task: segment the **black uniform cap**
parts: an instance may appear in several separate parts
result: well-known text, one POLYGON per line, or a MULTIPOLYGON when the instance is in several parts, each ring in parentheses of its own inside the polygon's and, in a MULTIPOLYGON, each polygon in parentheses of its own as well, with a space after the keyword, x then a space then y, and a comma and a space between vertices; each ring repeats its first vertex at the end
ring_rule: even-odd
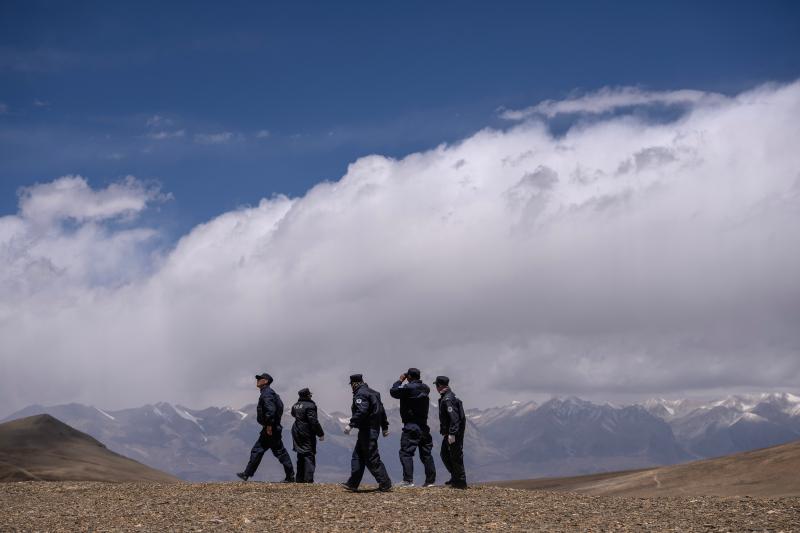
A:
POLYGON ((298 396, 302 398, 305 397, 311 397, 312 393, 311 392, 308 388, 304 388, 298 391, 298 396))
POLYGON ((408 368, 407 375, 410 377, 414 379, 418 379, 421 377, 421 373, 419 369, 414 367, 408 368))
POLYGON ((258 380, 265 379, 269 381, 269 383, 273 383, 273 379, 271 375, 265 372, 264 373, 256 375, 254 378, 258 380))
POLYGON ((362 374, 354 374, 350 376, 350 383, 358 383, 363 382, 363 378, 362 374))
POLYGON ((445 376, 437 376, 435 382, 434 380, 435 385, 449 386, 449 377, 445 376))

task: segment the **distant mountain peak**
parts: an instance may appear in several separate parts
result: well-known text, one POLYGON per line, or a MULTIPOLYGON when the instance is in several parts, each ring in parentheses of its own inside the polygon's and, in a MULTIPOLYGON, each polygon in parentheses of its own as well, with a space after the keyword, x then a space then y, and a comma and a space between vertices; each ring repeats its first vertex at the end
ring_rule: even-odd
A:
POLYGON ((595 406, 592 402, 585 400, 573 395, 574 396, 561 397, 555 396, 541 405, 540 409, 565 408, 573 407, 578 408, 583 408, 595 406))
POLYGON ((70 440, 81 440, 104 448, 104 445, 92 437, 75 429, 51 415, 46 413, 22 418, 8 422, 2 423, 2 447, 38 449, 61 445, 70 440))

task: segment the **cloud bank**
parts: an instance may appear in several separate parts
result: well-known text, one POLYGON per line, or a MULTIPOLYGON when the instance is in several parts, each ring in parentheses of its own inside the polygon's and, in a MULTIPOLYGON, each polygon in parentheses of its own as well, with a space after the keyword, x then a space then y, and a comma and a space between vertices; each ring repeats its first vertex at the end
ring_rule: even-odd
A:
MULTIPOLYGON (((660 394, 728 388, 798 388, 800 377, 800 193, 800 83, 781 86, 765 86, 728 98, 689 91, 692 103, 676 121, 652 123, 634 114, 618 114, 577 126, 555 138, 540 117, 570 107, 553 101, 505 131, 486 129, 464 140, 396 160, 376 155, 357 159, 339 181, 320 183, 301 198, 272 197, 201 224, 168 249, 155 253, 147 243, 159 235, 136 218, 164 195, 132 178, 98 191, 80 177, 67 177, 21 191, 19 213, 0 218, 0 404, 10 409, 34 402, 83 401, 113 407, 170 399, 194 406, 249 401, 255 371, 269 370, 286 396, 308 384, 325 407, 347 407, 347 374, 360 370, 375 387, 383 388, 411 364, 427 374, 448 373, 462 396, 478 406, 525 394, 660 394)), ((592 112, 611 104, 577 106, 592 112)))
MULTIPOLYGON (((25 360, 7 349, 15 342, 15 334, 5 328, 14 325, 18 317, 31 311, 30 320, 36 320, 42 304, 57 313, 62 311, 58 304, 62 296, 71 295, 64 303, 75 304, 74 298, 83 297, 98 287, 127 283, 149 268, 148 243, 157 235, 154 230, 129 224, 150 204, 166 201, 170 196, 131 177, 94 191, 83 177, 65 176, 49 183, 23 188, 19 191, 19 211, 17 215, 0 217, 0 322, 4 342, 0 354, 4 377, 13 380, 17 364, 25 360)), ((41 334, 47 334, 45 320, 41 334)))

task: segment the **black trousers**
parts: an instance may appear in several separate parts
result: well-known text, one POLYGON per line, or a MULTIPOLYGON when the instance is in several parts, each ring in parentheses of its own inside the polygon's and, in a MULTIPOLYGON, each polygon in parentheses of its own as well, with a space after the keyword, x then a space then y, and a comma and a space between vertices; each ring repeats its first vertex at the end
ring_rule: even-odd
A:
POLYGON ((262 430, 257 441, 252 448, 249 461, 244 472, 248 476, 253 476, 261 462, 263 456, 267 450, 271 450, 273 454, 284 467, 286 478, 294 478, 294 469, 289 455, 282 441, 282 429, 279 427, 273 427, 272 435, 267 435, 266 430, 262 430))
POLYGON ((436 473, 434 460, 432 454, 433 443, 428 425, 423 425, 412 423, 406 423, 402 431, 400 445, 399 456, 402 467, 404 481, 409 482, 413 482, 413 472, 414 468, 413 461, 415 451, 419 449, 419 456, 425 470, 425 483, 434 483, 436 478, 436 473))
POLYGON ((463 458, 463 451, 464 433, 457 435, 454 444, 449 444, 447 436, 443 438, 440 455, 443 463, 451 476, 452 484, 456 486, 466 486, 466 479, 463 458))
POLYGON ((314 483, 314 475, 316 462, 314 453, 297 453, 297 468, 296 481, 299 483, 314 483))
POLYGON ((391 487, 391 481, 384 465, 381 460, 378 449, 378 438, 380 434, 380 429, 359 429, 357 442, 352 454, 351 463, 351 475, 347 482, 350 487, 356 489, 360 484, 366 467, 378 482, 380 488, 387 488, 391 487))

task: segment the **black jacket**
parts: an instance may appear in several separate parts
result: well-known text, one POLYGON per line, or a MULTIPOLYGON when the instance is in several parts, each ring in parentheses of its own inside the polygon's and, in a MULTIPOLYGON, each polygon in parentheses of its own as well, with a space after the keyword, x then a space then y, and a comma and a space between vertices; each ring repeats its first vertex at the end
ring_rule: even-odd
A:
POLYGON ((400 413, 403 424, 410 423, 417 424, 423 426, 427 426, 430 403, 429 395, 430 393, 430 388, 420 380, 414 380, 408 382, 404 387, 400 381, 395 382, 390 391, 391 396, 400 400, 400 413))
POLYGON ((388 429, 389 425, 387 416, 379 393, 368 387, 368 384, 361 384, 353 393, 353 401, 351 407, 352 416, 349 425, 354 428, 362 429, 376 429, 380 428, 384 430, 388 429))
POLYGON ((263 426, 270 426, 276 429, 281 429, 281 419, 283 415, 284 406, 278 394, 268 386, 262 387, 257 407, 257 422, 263 426))
POLYGON ((311 454, 316 453, 317 437, 324 437, 324 431, 318 420, 317 413, 317 407, 314 401, 307 399, 298 399, 297 403, 292 406, 291 413, 295 420, 292 427, 293 448, 297 453, 306 454, 311 454))
POLYGON ((466 418, 462 403, 448 387, 441 396, 438 403, 440 424, 440 434, 445 435, 463 435, 466 425, 466 418))

